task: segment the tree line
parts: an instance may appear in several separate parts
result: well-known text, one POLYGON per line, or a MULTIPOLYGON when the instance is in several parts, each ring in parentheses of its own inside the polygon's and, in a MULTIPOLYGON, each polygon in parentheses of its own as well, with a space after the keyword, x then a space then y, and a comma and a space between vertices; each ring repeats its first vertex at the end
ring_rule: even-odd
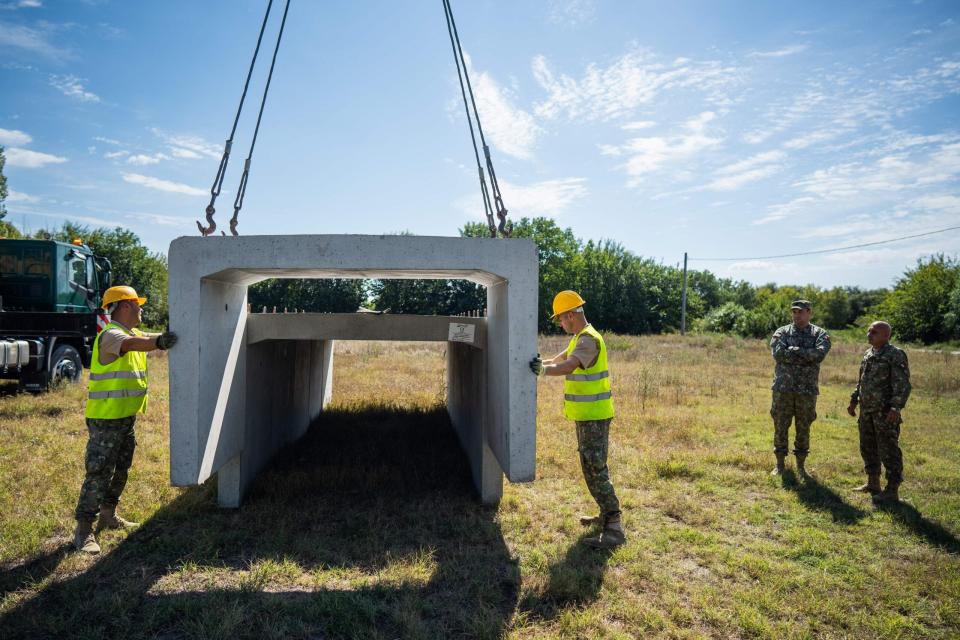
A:
MULTIPOLYGON (((757 338, 768 337, 777 327, 790 322, 790 301, 801 298, 813 302, 815 323, 830 329, 841 329, 883 318, 892 324, 899 340, 929 344, 960 339, 960 261, 942 254, 925 257, 910 268, 889 288, 871 289, 848 287, 823 288, 813 285, 752 284, 745 281, 719 277, 707 270, 688 271, 687 310, 688 327, 695 331, 722 332, 757 338)), ((539 329, 546 334, 560 330, 550 321, 552 297, 563 288, 577 290, 586 300, 589 321, 606 331, 625 334, 678 332, 681 320, 682 269, 634 254, 613 240, 584 241, 549 218, 522 218, 514 223, 513 237, 531 239, 538 248, 539 278, 539 329)), ((485 287, 462 280, 272 279, 250 286, 248 300, 254 310, 297 310, 315 312, 354 312, 361 308, 394 313, 455 316, 483 309, 486 305, 485 287)), ((145 323, 155 327, 167 324, 167 272, 165 255, 148 250, 134 232, 121 228, 94 228, 67 222, 58 229, 39 230, 32 236, 67 241, 79 236, 98 254, 110 259, 114 267, 114 282, 129 284, 151 300, 144 309, 145 323)), ((462 237, 487 237, 487 226, 482 223, 468 223, 459 231, 462 237)), ((16 235, 18 231, 7 222, 6 235, 16 235)))

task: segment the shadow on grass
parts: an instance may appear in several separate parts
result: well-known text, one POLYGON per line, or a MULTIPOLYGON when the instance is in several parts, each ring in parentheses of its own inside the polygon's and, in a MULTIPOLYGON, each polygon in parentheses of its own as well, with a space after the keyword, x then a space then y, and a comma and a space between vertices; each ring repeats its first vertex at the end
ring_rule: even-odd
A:
POLYGON ((599 550, 586 547, 582 542, 585 538, 596 535, 596 530, 582 534, 569 548, 563 559, 549 566, 549 581, 540 593, 528 593, 521 602, 519 607, 520 611, 528 612, 532 617, 545 620, 555 619, 562 611, 570 607, 581 607, 591 604, 598 598, 608 561, 612 554, 613 550, 599 550))
POLYGON ((25 562, 14 564, 10 564, 0 570, 0 602, 8 594, 28 585, 40 582, 55 571, 61 561, 72 551, 72 546, 68 541, 51 548, 38 555, 30 558, 25 562))
MULTIPOLYGON (((505 544, 492 509, 481 506, 475 496, 467 465, 443 408, 429 411, 362 408, 325 413, 302 440, 285 450, 259 478, 242 509, 226 512, 215 507, 213 483, 185 491, 104 555, 84 573, 53 583, 0 616, 0 628, 6 637, 131 637, 382 638, 501 637, 518 604, 519 571, 505 544)), ((26 572, 8 576, 11 582, 28 580, 26 572)))
POLYGON ((915 535, 925 540, 930 544, 941 548, 949 553, 960 554, 960 540, 950 531, 939 523, 928 519, 913 506, 904 502, 896 503, 882 503, 876 505, 877 510, 889 513, 893 520, 909 530, 915 535))
POLYGON ((834 522, 853 524, 867 516, 868 512, 848 503, 837 493, 827 486, 821 483, 814 476, 808 476, 804 479, 800 478, 792 469, 787 469, 782 476, 782 483, 784 487, 794 492, 802 504, 813 511, 829 512, 834 522))

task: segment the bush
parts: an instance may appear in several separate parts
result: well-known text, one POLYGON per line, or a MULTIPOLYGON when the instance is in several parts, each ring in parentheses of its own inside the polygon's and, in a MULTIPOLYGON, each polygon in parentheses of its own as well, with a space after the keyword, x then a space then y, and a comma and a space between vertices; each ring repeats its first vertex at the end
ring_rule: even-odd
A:
POLYGON ((872 310, 871 316, 884 319, 892 325, 895 335, 903 341, 921 342, 925 344, 949 340, 955 333, 951 326, 953 316, 948 316, 951 310, 950 306, 960 273, 958 262, 941 254, 919 260, 916 267, 906 271, 891 293, 884 298, 883 302, 872 310))
POLYGON ((728 302, 708 313, 705 317, 702 326, 704 330, 719 333, 730 333, 734 332, 737 325, 741 323, 748 312, 743 306, 734 302, 728 302))

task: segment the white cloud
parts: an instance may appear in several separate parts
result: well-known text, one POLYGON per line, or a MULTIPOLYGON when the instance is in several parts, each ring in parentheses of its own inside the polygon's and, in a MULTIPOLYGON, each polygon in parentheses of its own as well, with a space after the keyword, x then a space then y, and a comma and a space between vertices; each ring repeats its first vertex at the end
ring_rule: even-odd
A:
POLYGON ((128 183, 139 185, 158 190, 168 192, 194 196, 203 196, 207 194, 205 190, 187 185, 140 174, 130 173, 123 173, 122 176, 124 181, 128 183))
POLYGON ((66 96, 84 102, 98 103, 101 99, 95 94, 86 90, 80 78, 72 75, 61 76, 55 75, 51 75, 49 80, 51 86, 59 90, 66 96))
POLYGON ((793 138, 784 143, 784 147, 788 149, 795 150, 804 149, 817 144, 830 141, 840 135, 840 131, 836 130, 820 129, 793 138))
POLYGON ((0 145, 8 146, 9 145, 21 146, 30 144, 32 141, 32 137, 28 134, 22 131, 16 130, 11 130, 0 128, 0 145))
POLYGON ((543 131, 531 114, 515 106, 512 91, 502 87, 487 72, 475 72, 468 57, 467 63, 475 93, 480 119, 490 143, 505 154, 522 159, 532 158, 534 145, 543 131))
POLYGON ((96 136, 92 139, 95 141, 116 146, 121 145, 121 142, 115 139, 100 136, 96 136))
POLYGON ((104 154, 104 158, 109 159, 116 159, 128 156, 130 152, 123 150, 117 150, 119 151, 107 152, 104 154))
POLYGON ((656 126, 656 123, 652 121, 632 121, 634 122, 629 122, 622 125, 621 129, 629 131, 647 129, 656 126))
POLYGON ((163 160, 171 159, 163 153, 158 153, 153 155, 141 154, 132 155, 127 158, 127 163, 140 166, 146 166, 156 164, 163 160))
POLYGON ((704 188, 710 190, 726 191, 738 189, 744 185, 773 175, 781 171, 783 167, 781 162, 787 155, 781 151, 774 150, 757 154, 749 158, 724 167, 716 171, 714 180, 707 184, 704 188))
POLYGON ((5 150, 5 154, 7 159, 7 166, 11 167, 28 168, 41 168, 49 164, 58 164, 66 162, 67 158, 50 154, 14 147, 5 150))
POLYGON ((8 24, 0 22, 0 47, 19 49, 32 53, 38 54, 54 60, 62 60, 71 56, 67 51, 52 44, 49 39, 49 32, 30 28, 25 26, 8 24))
POLYGON ((779 204, 769 207, 767 215, 763 217, 753 221, 753 225, 759 225, 766 224, 784 219, 793 216, 801 215, 818 200, 811 196, 804 196, 794 199, 786 203, 779 204))
POLYGON ((563 24, 574 26, 592 21, 595 17, 596 13, 596 0, 550 0, 549 20, 556 24, 563 24))
MULTIPOLYGON (((557 215, 575 202, 587 196, 589 192, 585 178, 564 178, 544 181, 526 185, 517 185, 501 180, 500 184, 504 200, 511 217, 546 215, 557 215)), ((482 209, 482 201, 477 194, 462 197, 458 202, 459 208, 472 218, 480 218, 484 216, 482 209)))
POLYGON ((202 156, 198 153, 192 150, 180 147, 171 147, 170 150, 173 157, 185 159, 200 159, 202 156))
POLYGON ((641 137, 633 138, 621 145, 603 145, 600 151, 606 155, 628 156, 622 167, 632 179, 628 184, 635 187, 645 175, 658 171, 666 165, 689 158, 706 149, 720 144, 724 139, 708 135, 706 131, 707 126, 716 116, 715 112, 706 111, 684 123, 683 132, 672 136, 641 137))
POLYGON ((749 261, 733 262, 728 266, 728 270, 732 272, 757 271, 768 271, 777 267, 783 268, 786 265, 778 265, 770 261, 758 260, 747 260, 749 261))
POLYGON ((223 147, 213 144, 198 136, 178 134, 170 134, 155 127, 152 132, 160 138, 168 145, 171 155, 178 158, 197 159, 204 157, 216 159, 221 159, 223 147))
POLYGON ((749 57, 777 58, 798 54, 806 50, 808 46, 804 44, 799 44, 795 45, 790 45, 777 50, 762 52, 753 52, 749 54, 749 57))
POLYGON ((39 202, 39 198, 23 193, 12 190, 9 190, 6 200, 9 203, 34 203, 39 202))
POLYGON ((623 55, 604 68, 594 64, 588 65, 582 78, 578 79, 562 74, 556 75, 543 55, 533 58, 532 69, 535 79, 548 93, 547 99, 535 105, 534 112, 542 118, 553 119, 563 116, 571 120, 605 120, 626 116, 639 106, 649 103, 666 91, 685 88, 712 92, 728 85, 736 78, 737 70, 715 61, 698 62, 679 57, 671 63, 661 63, 649 51, 637 49, 623 55))

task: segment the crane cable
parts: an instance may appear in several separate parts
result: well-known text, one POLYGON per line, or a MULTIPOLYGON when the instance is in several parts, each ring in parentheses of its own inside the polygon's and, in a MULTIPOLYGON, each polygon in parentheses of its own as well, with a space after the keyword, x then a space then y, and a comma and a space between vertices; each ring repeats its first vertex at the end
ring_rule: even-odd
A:
POLYGON ((444 10, 463 100, 478 171, 485 212, 491 237, 495 238, 499 235, 506 237, 511 236, 512 226, 507 221, 507 213, 494 169, 489 147, 485 139, 470 80, 456 25, 449 0, 443 0, 444 10), (483 150, 486 164, 486 171, 490 179, 490 191, 489 193, 484 173, 484 168, 480 160, 476 137, 474 133, 474 119, 483 150), (494 206, 499 224, 494 223, 494 206), (469 103, 467 96, 469 92, 469 103))
MULTIPOLYGON (((221 191, 236 131, 264 34, 272 8, 273 0, 269 0, 250 65, 230 135, 225 144, 224 151, 211 190, 211 200, 205 210, 205 214, 208 225, 206 228, 197 220, 197 226, 203 236, 211 235, 217 227, 213 217, 215 210, 215 202, 221 191)), ((273 55, 266 85, 263 94, 255 130, 248 155, 245 161, 239 189, 234 204, 234 213, 230 221, 231 234, 238 236, 236 228, 239 211, 242 205, 248 179, 252 156, 263 113, 264 108, 290 4, 290 0, 286 0, 284 12, 273 55)))

